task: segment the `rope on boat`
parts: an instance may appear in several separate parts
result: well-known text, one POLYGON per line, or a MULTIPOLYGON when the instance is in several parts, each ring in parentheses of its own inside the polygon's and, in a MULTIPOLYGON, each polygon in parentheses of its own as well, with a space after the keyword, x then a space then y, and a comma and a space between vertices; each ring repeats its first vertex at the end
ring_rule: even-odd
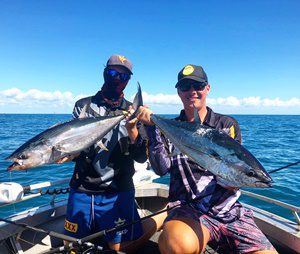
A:
POLYGON ((68 178, 69 179, 64 179, 56 181, 48 182, 50 181, 39 183, 33 184, 25 186, 22 186, 21 184, 13 182, 1 182, 0 185, 0 207, 26 200, 42 195, 49 194, 49 195, 64 194, 69 192, 69 188, 62 188, 51 190, 47 190, 43 192, 42 189, 47 187, 51 187, 55 185, 59 185, 67 183, 71 180, 68 178), (27 194, 32 194, 30 195, 25 195, 27 194), (39 191, 34 191, 34 190, 38 190, 39 191))
POLYGON ((52 190, 48 189, 45 191, 40 190, 37 192, 31 192, 31 191, 27 193, 33 194, 40 193, 38 194, 45 195, 52 195, 65 194, 70 192, 70 188, 68 187, 64 187, 66 188, 55 188, 52 190))

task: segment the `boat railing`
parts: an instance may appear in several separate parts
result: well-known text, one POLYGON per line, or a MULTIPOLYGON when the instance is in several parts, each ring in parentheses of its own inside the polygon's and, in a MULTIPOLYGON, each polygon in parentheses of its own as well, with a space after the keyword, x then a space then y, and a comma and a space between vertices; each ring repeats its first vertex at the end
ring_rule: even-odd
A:
MULTIPOLYGON (((23 194, 25 195, 21 195, 21 198, 8 202, 4 203, 0 203, 0 207, 8 206, 9 205, 18 203, 24 201, 44 195, 45 193, 42 192, 42 189, 49 187, 60 185, 62 185, 70 182, 70 178, 66 178, 68 179, 65 179, 49 182, 50 181, 34 184, 26 186, 22 186, 23 188, 23 194), (32 192, 33 190, 33 194, 32 192)), ((52 200, 51 199, 51 203, 53 203, 56 196, 54 193, 54 196, 52 200)))
POLYGON ((300 211, 300 207, 286 203, 281 201, 275 200, 275 199, 260 195, 252 192, 241 190, 242 194, 252 197, 257 199, 262 200, 266 202, 274 204, 284 208, 290 210, 294 216, 296 220, 298 225, 300 225, 300 219, 298 214, 300 211))
MULTIPOLYGON (((0 203, 0 207, 6 206, 34 198, 36 198, 43 195, 42 189, 45 188, 54 186, 61 185, 68 183, 70 181, 70 177, 66 179, 58 180, 59 181, 48 182, 44 182, 30 185, 26 186, 23 186, 24 192, 25 195, 27 192, 27 195, 22 196, 22 198, 6 203, 0 203), (40 190, 35 193, 31 193, 31 191, 35 191, 33 190, 40 190)), ((241 190, 242 194, 245 195, 270 203, 277 205, 286 209, 290 210, 294 216, 296 220, 298 225, 300 225, 300 219, 298 213, 300 213, 300 207, 293 205, 280 201, 264 196, 251 192, 243 190, 241 190)), ((55 194, 54 197, 50 202, 54 202, 55 194)))

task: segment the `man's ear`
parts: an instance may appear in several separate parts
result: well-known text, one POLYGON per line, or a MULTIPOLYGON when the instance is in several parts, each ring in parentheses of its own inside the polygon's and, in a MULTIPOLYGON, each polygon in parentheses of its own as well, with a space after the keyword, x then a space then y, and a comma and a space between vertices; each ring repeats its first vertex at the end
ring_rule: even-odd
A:
POLYGON ((210 84, 207 84, 206 88, 207 86, 206 90, 207 88, 207 94, 209 94, 210 90, 210 84))

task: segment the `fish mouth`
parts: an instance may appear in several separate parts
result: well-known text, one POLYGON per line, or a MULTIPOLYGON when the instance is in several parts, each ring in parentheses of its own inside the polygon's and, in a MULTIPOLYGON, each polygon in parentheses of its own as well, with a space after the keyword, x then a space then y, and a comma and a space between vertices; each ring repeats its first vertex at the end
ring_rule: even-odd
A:
POLYGON ((24 163, 21 162, 15 162, 11 164, 7 169, 7 171, 11 172, 10 171, 20 170, 24 170, 26 166, 22 164, 24 163))
POLYGON ((269 188, 273 187, 273 183, 275 182, 272 181, 256 181, 255 183, 256 187, 261 188, 269 188))

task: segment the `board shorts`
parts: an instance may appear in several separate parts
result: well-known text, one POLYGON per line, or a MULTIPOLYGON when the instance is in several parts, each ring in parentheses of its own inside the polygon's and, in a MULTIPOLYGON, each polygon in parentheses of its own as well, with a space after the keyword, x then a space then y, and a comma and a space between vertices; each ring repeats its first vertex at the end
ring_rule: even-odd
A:
MULTIPOLYGON (((68 203, 64 227, 66 235, 79 239, 100 231, 102 230, 109 229, 129 223, 140 219, 135 201, 134 191, 121 192, 112 194, 98 194, 96 195, 84 193, 71 188, 69 195, 68 203)), ((116 231, 107 233, 103 237, 106 242, 117 243, 135 240, 142 236, 143 232, 141 221, 126 227, 121 228, 116 231)))
POLYGON ((262 250, 276 250, 274 248, 267 238, 257 226, 254 221, 252 211, 243 207, 240 214, 239 218, 229 223, 223 223, 220 221, 199 211, 192 206, 187 204, 172 209, 169 213, 165 221, 166 222, 178 218, 191 218, 196 221, 198 221, 209 230, 210 233, 209 246, 222 253, 245 253, 262 250))

